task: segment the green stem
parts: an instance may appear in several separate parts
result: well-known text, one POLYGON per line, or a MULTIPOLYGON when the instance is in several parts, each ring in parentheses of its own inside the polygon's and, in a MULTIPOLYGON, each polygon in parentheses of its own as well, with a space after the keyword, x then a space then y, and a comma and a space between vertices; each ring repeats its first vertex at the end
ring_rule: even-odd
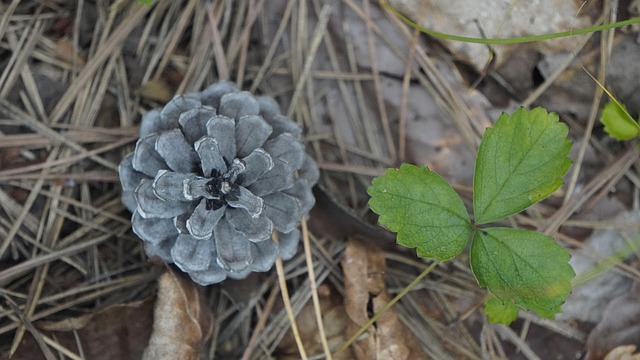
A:
POLYGON ((372 316, 370 320, 366 323, 348 340, 335 352, 339 353, 343 351, 348 347, 360 336, 372 325, 388 310, 411 290, 428 274, 441 262, 437 260, 430 265, 406 287, 391 300, 379 311, 372 316))
POLYGON ((637 17, 622 21, 600 25, 574 29, 566 31, 548 34, 527 36, 508 38, 476 38, 449 34, 427 29, 417 24, 396 10, 384 1, 380 1, 380 5, 388 10, 404 22, 416 29, 433 37, 448 40, 470 43, 474 43, 490 45, 516 44, 543 41, 557 38, 566 37, 606 30, 630 25, 640 23, 640 17, 637 17))

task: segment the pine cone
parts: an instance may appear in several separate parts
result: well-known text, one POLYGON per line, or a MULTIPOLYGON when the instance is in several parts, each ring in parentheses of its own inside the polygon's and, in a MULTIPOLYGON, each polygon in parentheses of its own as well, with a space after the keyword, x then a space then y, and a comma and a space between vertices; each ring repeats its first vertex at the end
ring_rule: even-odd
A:
POLYGON ((319 173, 316 163, 304 152, 300 127, 281 114, 277 103, 270 97, 255 97, 247 92, 239 91, 235 84, 221 81, 199 93, 176 96, 163 109, 150 111, 143 116, 136 149, 124 158, 119 167, 122 189, 122 202, 132 213, 132 229, 144 242, 147 254, 175 264, 200 285, 217 283, 227 278, 241 279, 253 271, 263 272, 271 269, 279 253, 285 261, 295 254, 300 236, 298 226, 302 216, 308 213, 315 201, 311 189, 318 179, 319 173), (273 230, 278 231, 279 245, 272 240, 273 230))

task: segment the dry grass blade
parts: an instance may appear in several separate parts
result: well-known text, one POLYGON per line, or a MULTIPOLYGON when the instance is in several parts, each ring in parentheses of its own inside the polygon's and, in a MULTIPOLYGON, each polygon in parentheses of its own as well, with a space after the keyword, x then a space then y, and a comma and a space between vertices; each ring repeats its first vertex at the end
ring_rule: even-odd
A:
POLYGON ((211 30, 212 35, 211 40, 213 45, 214 53, 216 60, 216 65, 220 80, 229 80, 229 72, 226 58, 224 55, 220 33, 218 30, 218 23, 221 19, 216 19, 214 13, 214 9, 211 2, 209 0, 207 3, 207 17, 209 21, 209 26, 211 30))
MULTIPOLYGON (((70 129, 64 134, 67 138, 80 144, 87 143, 109 143, 123 138, 127 138, 132 141, 137 138, 138 128, 121 129, 105 128, 96 127, 94 128, 86 128, 70 129)), ((50 146, 54 144, 49 138, 39 134, 14 134, 10 136, 1 136, 0 148, 9 148, 18 147, 31 150, 50 146)))
MULTIPOLYGON (((296 318, 291 304, 291 300, 286 283, 285 274, 282 258, 278 257, 276 260, 276 268, 278 276, 278 280, 280 288, 280 292, 283 300, 286 312, 295 340, 301 359, 307 359, 306 351, 302 342, 296 321, 296 318)), ((278 239, 277 232, 274 232, 274 241, 278 244, 278 239)))
MULTIPOLYGON (((90 151, 86 151, 86 153, 73 156, 68 156, 61 159, 46 162, 38 164, 30 165, 14 169, 11 169, 0 171, 0 180, 7 180, 18 175, 22 175, 32 171, 43 170, 47 168, 50 168, 61 165, 72 165, 83 159, 95 157, 99 154, 119 148, 134 141, 134 138, 124 138, 108 144, 102 147, 90 151)), ((49 175, 42 175, 45 177, 49 175)))
POLYGON ((311 67, 315 59, 315 55, 320 45, 327 28, 327 25, 332 8, 332 4, 325 4, 319 16, 318 23, 314 32, 304 65, 300 73, 300 77, 296 81, 296 87, 292 97, 290 107, 286 113, 288 117, 292 116, 295 110, 298 105, 298 101, 301 95, 307 79, 309 78, 311 67))
POLYGON ((148 6, 132 3, 131 9, 127 11, 133 15, 126 17, 122 24, 116 29, 109 39, 102 45, 98 51, 86 65, 59 101, 51 112, 49 121, 56 124, 62 117, 83 87, 86 85, 101 65, 111 57, 116 49, 120 47, 125 39, 131 32, 134 27, 140 23, 149 10, 148 6))
MULTIPOLYGON (((433 96, 438 100, 438 104, 442 109, 458 127, 468 145, 473 149, 477 149, 484 129, 487 124, 482 118, 476 118, 465 101, 460 97, 463 90, 455 87, 455 85, 445 79, 443 74, 422 47, 417 47, 416 52, 417 56, 414 60, 419 62, 421 68, 427 75, 427 79, 421 81, 433 96)), ((388 18, 396 24, 402 31, 407 41, 411 40, 411 34, 394 15, 387 13, 388 18)), ((423 77, 418 73, 418 69, 412 68, 414 72, 413 76, 420 78, 423 77)), ((379 35, 383 38, 383 33, 379 35)), ((387 43, 391 40, 386 39, 387 43)))
MULTIPOLYGON (((0 296, 2 296, 5 303, 10 307, 13 312, 19 319, 32 335, 38 344, 43 354, 47 360, 55 360, 56 358, 46 344, 45 341, 39 331, 35 329, 29 320, 14 302, 4 293, 0 293, 0 296)), ((14 354, 17 348, 17 344, 14 343, 10 351, 10 357, 14 354)))
POLYGON ((255 92, 262 80, 265 75, 267 70, 272 64, 272 60, 274 56, 277 49, 277 46, 290 20, 293 10, 295 2, 291 1, 288 1, 285 9, 282 16, 281 20, 273 40, 274 40, 269 47, 268 51, 260 68, 256 75, 252 85, 250 89, 251 92, 255 92))
POLYGON ((13 53, 8 65, 4 70, 0 78, 0 99, 4 99, 12 88, 18 78, 20 71, 28 58, 40 37, 44 29, 44 25, 42 21, 36 21, 37 16, 35 16, 31 21, 35 23, 35 27, 24 32, 21 38, 17 44, 13 44, 16 51, 13 53))
MULTIPOLYGON (((113 281, 97 284, 88 284, 63 292, 54 295, 41 298, 39 306, 46 305, 53 302, 60 304, 37 312, 32 316, 32 321, 37 321, 66 310, 72 309, 76 306, 90 302, 100 298, 104 299, 108 295, 127 289, 130 291, 141 285, 155 280, 159 276, 158 271, 145 274, 139 275, 126 276, 113 281)), ((13 330, 22 324, 15 322, 0 328, 0 335, 13 330)), ((110 302, 120 303, 126 300, 126 296, 120 296, 119 298, 113 299, 110 302)), ((23 298, 27 297, 23 294, 19 294, 23 298)))
POLYGON ((394 140, 392 135, 386 106, 382 94, 381 77, 376 54, 376 38, 374 35, 370 12, 370 2, 366 0, 362 0, 363 10, 366 17, 367 45, 371 59, 371 63, 376 100, 379 114, 383 129, 389 155, 392 163, 397 162, 397 152, 394 144, 394 140))
POLYGON ((249 360, 253 351, 257 344, 259 340, 261 334, 264 329, 265 325, 272 310, 276 299, 279 292, 278 288, 274 287, 271 292, 264 306, 262 315, 259 319, 253 331, 252 335, 244 352, 241 359, 244 360, 249 360))
MULTIPOLYGON (((0 246, 0 256, 5 253, 5 252, 18 232, 31 207, 35 201, 38 194, 44 183, 44 179, 42 177, 35 183, 34 187, 25 201, 25 203, 19 215, 9 231, 7 235, 0 246)), ((48 159, 48 161, 56 157, 58 152, 56 147, 51 153, 48 159)), ((50 169, 48 168, 44 168, 41 175, 46 175, 50 169)))
POLYGON ((562 224, 566 220, 586 202, 599 190, 608 183, 616 183, 638 159, 638 150, 634 147, 630 147, 622 156, 604 170, 595 178, 590 181, 584 188, 580 195, 571 197, 569 201, 556 211, 554 215, 548 219, 546 223, 539 227, 545 234, 550 234, 556 231, 562 224))
POLYGON ((527 359, 532 360, 541 360, 529 346, 510 328, 503 325, 497 324, 499 325, 494 325, 497 329, 498 333, 508 339, 517 346, 517 347, 523 354, 527 359))
POLYGON ((301 222, 303 244, 305 253, 305 258, 308 270, 308 274, 311 287, 311 293, 320 338, 326 359, 330 360, 332 359, 331 350, 328 343, 320 306, 320 301, 318 295, 318 286, 316 282, 313 261, 311 253, 311 248, 309 240, 309 236, 306 219, 303 218, 301 222))
POLYGON ((59 249, 52 253, 33 258, 29 260, 20 263, 2 271, 0 271, 0 283, 5 283, 17 277, 38 267, 48 263, 91 248, 111 238, 111 235, 106 235, 101 237, 97 237, 89 241, 62 249, 59 249))
MULTIPOLYGON (((576 161, 574 162, 572 172, 567 191, 567 195, 564 200, 565 204, 569 201, 574 192, 575 187, 577 182, 587 149, 598 114, 600 110, 600 102, 604 92, 602 88, 597 86, 594 92, 588 119, 584 134, 580 146, 576 161)), ((600 84, 605 83, 608 62, 612 51, 614 30, 605 30, 602 35, 601 39, 600 54, 600 61, 598 75, 598 80, 600 84)), ((616 19, 617 10, 610 6, 605 6, 604 9, 609 12, 610 21, 615 23, 616 19)), ((606 13, 602 15, 607 16, 606 13)))
POLYGON ((174 51, 178 42, 181 38, 190 19, 199 1, 195 0, 189 1, 172 28, 173 33, 171 37, 168 38, 168 43, 163 48, 165 49, 164 54, 159 63, 154 79, 158 79, 161 75, 174 51))
POLYGON ((419 30, 415 29, 411 38, 407 60, 405 67, 406 69, 403 76, 402 87, 402 93, 399 118, 398 145, 398 160, 402 163, 406 161, 406 139, 407 135, 406 133, 408 98, 409 87, 411 78, 411 68, 412 70, 411 62, 413 61, 418 43, 419 35, 421 34, 419 30))
POLYGON ((20 2, 20 0, 12 0, 10 4, 4 9, 4 13, 1 20, 0 21, 0 39, 4 38, 5 32, 9 23, 10 19, 20 2))
POLYGON ((118 166, 112 162, 108 161, 101 157, 92 154, 83 147, 60 133, 55 131, 37 119, 22 111, 15 106, 9 103, 4 100, 0 100, 0 110, 1 110, 11 115, 23 125, 32 129, 36 132, 49 138, 56 144, 61 145, 63 144, 77 151, 109 169, 116 171, 118 166))

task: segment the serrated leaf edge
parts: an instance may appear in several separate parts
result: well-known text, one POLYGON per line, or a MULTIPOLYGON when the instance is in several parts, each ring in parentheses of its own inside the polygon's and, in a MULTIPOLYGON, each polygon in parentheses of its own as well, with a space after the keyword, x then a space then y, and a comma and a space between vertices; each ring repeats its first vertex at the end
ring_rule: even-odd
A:
MULTIPOLYGON (((485 219, 478 215, 476 204, 476 196, 477 191, 475 183, 475 178, 477 169, 474 169, 473 210, 475 218, 475 223, 479 225, 486 224, 498 221, 521 212, 538 202, 550 196, 565 183, 562 178, 570 168, 573 162, 570 158, 567 157, 573 144, 572 141, 567 138, 568 128, 565 124, 561 122, 559 116, 541 107, 537 107, 531 110, 520 107, 510 115, 506 113, 502 113, 494 125, 494 126, 486 129, 482 140, 486 138, 493 136, 493 132, 497 124, 504 118, 510 118, 526 116, 527 118, 531 116, 542 116, 550 120, 550 126, 558 124, 564 126, 565 134, 561 149, 568 145, 568 148, 565 153, 561 170, 561 174, 555 176, 555 181, 549 183, 554 190, 543 196, 536 196, 537 200, 526 206, 522 207, 516 211, 503 211, 500 216, 496 216, 485 219), (542 112, 542 115, 537 114, 542 112)), ((476 168, 478 165, 478 159, 481 151, 479 147, 476 157, 476 168)), ((553 154, 552 162, 559 154, 553 154)), ((496 192, 494 195, 495 199, 500 192, 496 192)), ((519 196, 527 192, 527 191, 517 194, 519 196)), ((533 192, 529 197, 531 200, 532 195, 537 193, 533 192)), ((479 213, 485 212, 487 207, 479 213)), ((481 141, 480 148, 483 142, 481 141)), ((559 152, 565 152, 564 150, 559 152)))
MULTIPOLYGON (((568 279, 564 279, 568 282, 569 290, 565 295, 564 293, 562 300, 555 302, 551 308, 547 306, 535 306, 541 310, 539 311, 534 308, 525 305, 521 302, 514 298, 504 294, 500 295, 496 294, 491 287, 485 284, 482 284, 473 266, 474 258, 470 251, 470 263, 472 272, 479 285, 487 290, 492 296, 500 301, 511 302, 520 308, 528 311, 532 311, 542 317, 553 319, 555 314, 561 311, 562 306, 571 293, 571 278, 575 277, 575 273, 569 262, 571 256, 569 252, 561 246, 560 248, 567 256, 567 260, 562 262, 566 265, 566 270, 571 270, 574 274, 568 279), (550 317, 542 313, 543 309, 542 308, 546 309, 545 313, 553 312, 550 317)), ((472 235, 472 247, 475 243, 475 234, 479 231, 494 229, 505 229, 523 231, 529 232, 533 234, 543 235, 555 242, 555 240, 551 236, 535 231, 521 229, 489 227, 491 228, 476 229, 472 235)), ((507 282, 503 280, 503 284, 507 285, 507 282)), ((536 305, 541 302, 535 301, 536 305)))
MULTIPOLYGON (((441 261, 449 260, 455 257, 461 253, 468 242, 472 233, 472 227, 469 212, 465 209, 464 214, 467 216, 461 216, 453 211, 450 207, 445 207, 439 202, 431 202, 420 199, 416 199, 400 194, 387 192, 386 189, 381 191, 373 191, 373 188, 386 176, 390 174, 396 175, 404 168, 409 168, 412 170, 419 169, 426 170, 427 172, 436 176, 442 184, 446 186, 457 198, 464 207, 462 200, 459 195, 441 175, 427 168, 405 163, 401 165, 399 169, 395 168, 389 168, 383 175, 373 179, 371 185, 367 188, 367 192, 370 197, 368 204, 370 209, 379 216, 378 222, 390 230, 396 233, 396 242, 400 245, 412 249, 416 249, 417 255, 422 258, 435 258, 441 261), (463 232, 467 235, 464 243, 454 254, 447 256, 441 256, 433 253, 434 250, 423 250, 418 245, 408 244, 406 231, 403 228, 404 225, 418 225, 404 223, 402 227, 398 227, 393 225, 389 225, 389 220, 392 215, 387 214, 380 212, 377 205, 372 206, 372 202, 375 202, 374 196, 378 194, 388 194, 402 198, 412 202, 418 202, 438 208, 456 218, 461 220, 465 223, 455 227, 464 225, 464 229, 455 238, 457 239, 463 232)), ((436 226, 442 228, 447 226, 436 226)))

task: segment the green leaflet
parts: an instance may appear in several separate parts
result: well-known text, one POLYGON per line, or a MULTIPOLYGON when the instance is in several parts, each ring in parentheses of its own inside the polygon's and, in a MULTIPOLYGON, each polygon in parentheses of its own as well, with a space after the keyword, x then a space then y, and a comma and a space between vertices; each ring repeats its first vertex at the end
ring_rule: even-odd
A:
POLYGON ((491 323, 499 323, 507 325, 516 320, 518 316, 519 312, 519 308, 513 303, 509 301, 504 302, 492 296, 485 302, 485 306, 484 311, 488 318, 491 323))
POLYGON ((623 106, 615 101, 610 101, 603 108, 600 121, 605 125, 604 130, 612 137, 618 140, 628 140, 640 135, 640 126, 630 115, 623 106))
POLYGON ((504 114, 497 120, 494 127, 487 129, 479 148, 474 177, 474 201, 473 205, 476 224, 483 224, 496 221, 519 212, 550 195, 562 185, 562 177, 570 167, 572 161, 566 157, 573 143, 566 139, 568 130, 566 125, 558 121, 558 115, 550 114, 543 108, 537 108, 530 111, 520 108, 511 116, 504 114))
POLYGON ((540 233, 525 230, 505 228, 487 228, 480 229, 475 233, 470 252, 470 259, 473 272, 480 285, 487 288, 498 299, 504 301, 511 301, 517 305, 535 312, 542 317, 553 318, 571 291, 570 280, 576 275, 568 262, 570 255, 565 249, 555 243, 552 238, 540 233))
POLYGON ((437 174, 427 169, 404 163, 399 169, 389 169, 384 176, 374 179, 368 190, 370 197, 369 206, 376 213, 380 215, 379 222, 398 234, 397 239, 398 243, 409 248, 416 248, 420 257, 447 260, 453 258, 462 251, 470 236, 471 227, 468 213, 462 201, 455 191, 437 174))
POLYGON ((380 215, 379 222, 397 232, 397 243, 416 249, 419 256, 447 260, 459 254, 463 249, 470 235, 474 232, 469 256, 472 270, 479 284, 487 288, 494 297, 486 302, 485 311, 491 322, 509 323, 517 318, 518 307, 533 311, 542 317, 553 318, 571 291, 571 283, 574 273, 568 262, 570 254, 550 237, 533 231, 504 228, 477 228, 478 224, 496 221, 517 213, 548 196, 562 184, 562 178, 572 163, 567 157, 572 144, 567 138, 568 128, 554 115, 541 108, 530 111, 521 108, 512 115, 503 114, 492 128, 487 130, 481 142, 475 167, 473 206, 476 224, 470 224, 468 212, 459 196, 439 175, 427 169, 405 164, 397 170, 388 170, 384 176, 374 179, 368 190, 371 209, 380 215))

